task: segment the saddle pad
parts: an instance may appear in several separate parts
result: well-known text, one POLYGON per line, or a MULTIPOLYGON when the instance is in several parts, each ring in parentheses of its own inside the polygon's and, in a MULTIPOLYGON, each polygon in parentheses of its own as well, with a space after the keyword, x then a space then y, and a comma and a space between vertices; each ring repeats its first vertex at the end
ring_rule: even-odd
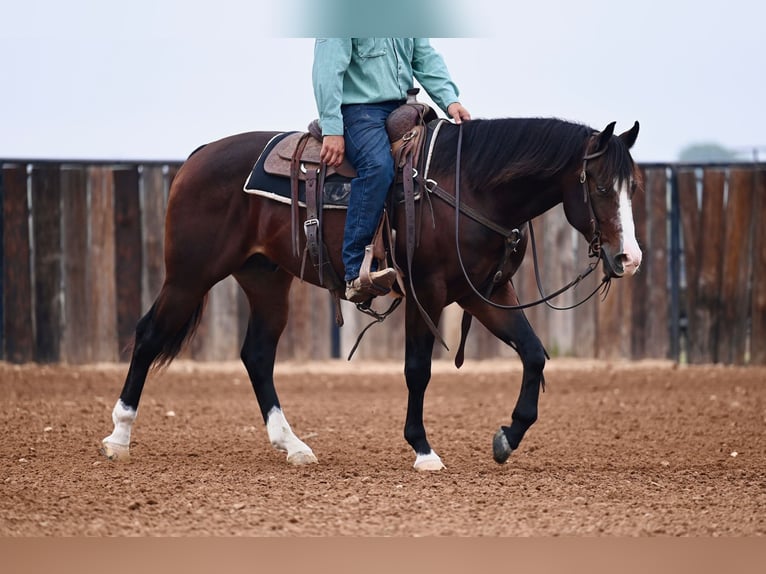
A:
MULTIPOLYGON (((295 134, 301 135, 297 132, 289 132, 276 135, 266 146, 254 166, 244 185, 244 192, 269 198, 287 204, 291 204, 291 183, 289 175, 283 176, 269 173, 265 170, 264 165, 269 155, 281 141, 295 134)), ((347 209, 351 187, 351 179, 334 174, 327 177, 324 186, 323 201, 325 209, 347 209)), ((299 181, 299 205, 305 208, 305 181, 299 181)))
MULTIPOLYGON (((271 152, 285 139, 300 132, 288 132, 276 135, 266 146, 257 160, 244 185, 245 192, 288 204, 292 203, 291 196, 291 183, 289 175, 283 176, 267 172, 264 165, 271 152)), ((351 178, 335 173, 326 177, 323 192, 323 209, 347 209, 351 188, 351 178)), ((299 205, 305 208, 305 181, 299 180, 299 205)), ((401 184, 396 184, 393 189, 397 203, 403 203, 403 188, 401 184)), ((421 189, 416 186, 415 195, 416 201, 421 197, 421 189)))

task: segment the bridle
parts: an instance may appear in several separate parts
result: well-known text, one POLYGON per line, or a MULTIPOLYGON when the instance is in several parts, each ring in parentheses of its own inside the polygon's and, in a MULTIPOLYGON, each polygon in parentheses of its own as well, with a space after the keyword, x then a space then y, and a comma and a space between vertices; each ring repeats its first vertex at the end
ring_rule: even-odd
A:
POLYGON ((583 304, 595 295, 601 289, 608 290, 610 278, 606 275, 595 289, 584 300, 567 307, 555 307, 548 302, 580 283, 597 268, 602 253, 601 236, 587 184, 587 162, 605 154, 606 148, 584 155, 579 180, 583 190, 583 199, 587 206, 592 230, 592 237, 589 243, 589 258, 595 258, 586 269, 567 284, 554 292, 546 295, 543 289, 540 276, 536 245, 532 223, 528 221, 531 240, 536 281, 541 298, 533 302, 516 305, 505 305, 493 302, 489 298, 496 287, 503 282, 505 275, 504 270, 512 253, 515 252, 521 239, 521 233, 518 228, 508 229, 493 222, 460 201, 461 159, 463 127, 460 123, 458 135, 455 176, 455 193, 454 198, 430 178, 420 181, 428 192, 432 193, 455 208, 455 246, 461 270, 470 288, 481 301, 495 308, 507 310, 520 310, 539 305, 544 303, 553 309, 562 310, 571 309, 583 304), (459 222, 461 213, 504 237, 504 253, 486 289, 486 295, 481 293, 470 278, 464 264, 460 247, 459 222))

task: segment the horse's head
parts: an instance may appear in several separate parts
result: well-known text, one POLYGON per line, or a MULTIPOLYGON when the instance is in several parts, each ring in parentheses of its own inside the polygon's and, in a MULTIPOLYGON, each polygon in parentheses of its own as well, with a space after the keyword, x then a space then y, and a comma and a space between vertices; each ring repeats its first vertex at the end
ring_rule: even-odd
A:
POLYGON ((564 208, 568 221, 589 240, 592 250, 602 257, 605 272, 608 277, 619 277, 635 274, 641 262, 642 254, 636 238, 631 203, 633 194, 640 181, 641 175, 628 151, 636 141, 639 129, 638 122, 629 130, 618 136, 614 135, 614 121, 601 132, 595 133, 590 137, 586 146, 579 176, 579 184, 564 195, 564 208))

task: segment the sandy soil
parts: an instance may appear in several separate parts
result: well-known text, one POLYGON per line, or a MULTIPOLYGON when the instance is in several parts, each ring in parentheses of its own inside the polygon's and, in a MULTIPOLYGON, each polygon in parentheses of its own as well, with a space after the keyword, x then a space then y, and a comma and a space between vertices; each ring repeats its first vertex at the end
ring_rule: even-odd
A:
POLYGON ((111 432, 111 409, 121 388, 126 365, 102 365, 85 367, 0 365, 0 535, 236 535, 276 536, 379 535, 405 536, 650 535, 765 535, 766 527, 766 368, 676 367, 667 363, 617 363, 553 360, 547 368, 547 392, 541 396, 540 419, 505 466, 491 460, 491 438, 500 424, 508 424, 519 386, 520 370, 517 361, 469 363, 460 370, 438 363, 426 398, 426 422, 431 442, 448 468, 425 475, 412 470, 414 455, 402 436, 406 396, 401 364, 328 363, 278 366, 277 382, 283 406, 295 432, 311 445, 321 462, 309 467, 293 468, 269 445, 245 371, 239 364, 177 363, 148 381, 133 436, 131 462, 115 465, 98 455, 99 440, 111 432))

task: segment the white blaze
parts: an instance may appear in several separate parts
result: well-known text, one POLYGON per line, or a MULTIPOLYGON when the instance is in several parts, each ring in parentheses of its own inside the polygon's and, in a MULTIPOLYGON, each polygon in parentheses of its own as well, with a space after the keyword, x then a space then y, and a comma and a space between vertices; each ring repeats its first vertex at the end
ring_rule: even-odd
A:
POLYGON ((635 235, 635 226, 633 218, 631 201, 628 191, 628 183, 626 180, 621 187, 619 193, 619 206, 618 215, 622 232, 622 236, 621 253, 617 255, 623 255, 623 268, 626 275, 633 275, 637 271, 642 259, 642 253, 635 235))

